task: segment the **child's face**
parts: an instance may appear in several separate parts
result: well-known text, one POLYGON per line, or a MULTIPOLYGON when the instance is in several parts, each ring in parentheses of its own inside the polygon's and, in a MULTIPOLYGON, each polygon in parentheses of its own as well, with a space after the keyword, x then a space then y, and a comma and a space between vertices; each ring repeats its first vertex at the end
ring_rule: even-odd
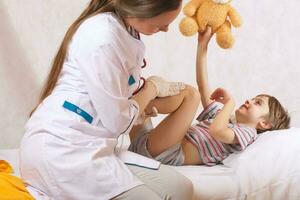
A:
POLYGON ((269 112, 269 108, 268 103, 269 98, 265 96, 256 96, 256 97, 250 100, 248 100, 235 111, 236 117, 237 122, 240 123, 246 124, 256 128, 265 128, 263 127, 262 127, 266 121, 265 117, 268 116, 269 112))

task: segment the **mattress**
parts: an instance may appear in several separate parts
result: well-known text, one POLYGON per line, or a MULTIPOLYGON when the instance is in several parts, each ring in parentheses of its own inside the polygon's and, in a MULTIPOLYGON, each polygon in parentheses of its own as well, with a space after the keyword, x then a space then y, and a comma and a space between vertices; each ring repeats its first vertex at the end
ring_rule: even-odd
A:
MULTIPOLYGON (((184 175, 192 181, 194 185, 194 199, 224 199, 225 196, 227 200, 228 199, 240 199, 235 197, 239 190, 238 186, 231 177, 234 173, 232 169, 221 165, 212 167, 202 166, 188 166, 172 167, 176 170, 184 175)), ((14 173, 16 176, 20 176, 18 161, 19 157, 19 149, 11 149, 9 150, 0 150, 0 159, 6 160, 12 165, 14 169, 14 173)), ((29 190, 30 192, 34 192, 30 189, 29 190)))
MULTIPOLYGON (((223 161, 223 165, 219 165, 211 167, 205 166, 182 166, 173 168, 184 175, 191 180, 194 186, 194 200, 204 200, 208 199, 217 200, 238 200, 242 199, 269 200, 300 200, 300 192, 299 188, 300 178, 300 128, 293 128, 288 130, 267 132, 260 136, 255 143, 251 145, 243 152, 231 155, 223 161)), ((20 176, 18 165, 19 149, 13 149, 11 150, 0 150, 0 158, 5 160, 12 164, 15 170, 15 175, 20 176)))
POLYGON ((233 169, 229 167, 222 165, 218 165, 213 167, 203 166, 188 166, 172 167, 177 171, 184 175, 192 181, 194 188, 194 200, 213 199, 218 200, 216 199, 220 199, 236 200, 245 199, 246 195, 240 191, 241 189, 235 178, 235 173, 233 169))
POLYGON ((243 152, 231 155, 223 161, 224 165, 220 165, 212 167, 200 166, 189 166, 173 167, 178 171, 187 177, 193 182, 194 188, 194 199, 239 199, 272 200, 300 200, 300 192, 299 188, 300 178, 300 128, 292 128, 287 130, 272 131, 263 133, 258 139, 243 152))

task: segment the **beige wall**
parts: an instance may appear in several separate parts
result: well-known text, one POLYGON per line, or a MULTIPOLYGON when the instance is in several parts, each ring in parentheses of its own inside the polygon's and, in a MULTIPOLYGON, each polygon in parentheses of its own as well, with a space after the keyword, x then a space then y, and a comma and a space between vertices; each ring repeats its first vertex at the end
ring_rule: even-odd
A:
MULTIPOLYGON (((236 43, 233 49, 225 51, 216 46, 214 38, 212 41, 208 59, 211 87, 223 87, 231 91, 236 98, 237 104, 259 93, 268 93, 278 97, 294 115, 294 125, 300 126, 300 83, 299 79, 300 73, 299 61, 300 57, 300 24, 297 13, 300 6, 300 2, 296 0, 282 1, 280 5, 268 0, 253 1, 247 0, 234 0, 232 4, 239 10, 244 20, 244 25, 241 29, 233 30, 236 39, 236 43)), ((35 102, 49 68, 52 58, 68 26, 79 14, 83 7, 87 4, 88 0, 69 1, 65 0, 49 0, 45 1, 37 0, 0 0, 0 108, 1 113, 0 128, 0 148, 11 148, 18 147, 23 131, 24 124, 30 110, 35 102)), ((196 37, 186 38, 180 35, 177 28, 180 17, 171 25, 169 33, 161 33, 151 37, 144 37, 147 49, 146 55, 148 66, 144 72, 144 77, 153 74, 158 74, 170 80, 179 80, 195 85, 195 74, 194 61, 196 46, 196 37)), ((155 120, 156 124, 160 119, 159 118, 155 120)))
POLYGON ((24 124, 27 119, 29 113, 36 101, 44 79, 49 69, 51 61, 68 26, 76 17, 87 2, 83 0, 70 1, 46 0, 48 1, 34 0, 0 0, 0 96, 0 110, 2 114, 0 122, 0 148, 9 148, 18 147, 23 131, 24 124))

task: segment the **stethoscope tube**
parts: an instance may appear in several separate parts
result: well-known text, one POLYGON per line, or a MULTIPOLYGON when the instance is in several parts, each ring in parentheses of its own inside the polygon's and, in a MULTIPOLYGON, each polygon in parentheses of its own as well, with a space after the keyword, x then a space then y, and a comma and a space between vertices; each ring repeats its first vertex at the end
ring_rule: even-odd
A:
MULTIPOLYGON (((139 85, 137 89, 137 90, 134 91, 132 95, 134 96, 135 95, 140 91, 142 90, 145 85, 146 81, 145 78, 141 77, 140 76, 139 85), (140 86, 140 82, 142 81, 142 83, 140 86)), ((147 65, 146 59, 144 57, 143 61, 143 65, 141 67, 142 69, 146 67, 147 65)), ((140 41, 140 34, 141 33, 137 32, 137 36, 140 41)))
POLYGON ((145 78, 141 77, 139 81, 139 84, 138 89, 134 91, 132 95, 134 96, 135 95, 142 90, 145 85, 146 81, 145 78), (142 84, 140 87, 140 83, 142 80, 142 84))

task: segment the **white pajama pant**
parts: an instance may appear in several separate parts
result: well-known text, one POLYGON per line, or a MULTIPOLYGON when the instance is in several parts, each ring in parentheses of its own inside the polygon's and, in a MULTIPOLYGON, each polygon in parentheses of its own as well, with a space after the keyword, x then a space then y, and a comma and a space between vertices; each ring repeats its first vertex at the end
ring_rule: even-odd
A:
POLYGON ((145 183, 145 184, 133 188, 117 196, 112 200, 142 200, 140 199, 147 200, 191 200, 193 196, 193 188, 192 184, 188 179, 171 168, 165 165, 161 165, 159 169, 157 170, 148 169, 136 166, 128 166, 134 175, 138 177, 141 181, 145 183))

